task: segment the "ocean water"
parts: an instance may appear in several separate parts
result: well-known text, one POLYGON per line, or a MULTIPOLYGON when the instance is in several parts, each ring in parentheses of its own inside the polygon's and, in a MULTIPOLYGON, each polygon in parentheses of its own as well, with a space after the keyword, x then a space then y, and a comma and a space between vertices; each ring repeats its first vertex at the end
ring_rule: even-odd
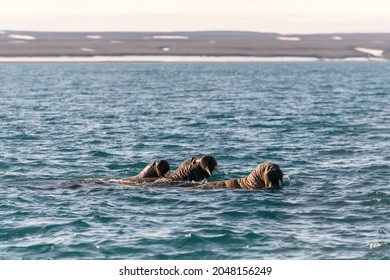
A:
POLYGON ((390 259, 390 63, 275 63, 102 63, 0 64, 0 259, 308 259, 390 259), (218 160, 222 173, 212 175, 211 181, 245 176, 263 161, 273 161, 279 164, 287 177, 282 189, 275 191, 257 191, 221 189, 208 190, 162 187, 145 188, 110 184, 87 183, 84 179, 95 178, 117 179, 135 175, 149 162, 165 158, 175 170, 184 159, 203 154, 211 154, 218 160))

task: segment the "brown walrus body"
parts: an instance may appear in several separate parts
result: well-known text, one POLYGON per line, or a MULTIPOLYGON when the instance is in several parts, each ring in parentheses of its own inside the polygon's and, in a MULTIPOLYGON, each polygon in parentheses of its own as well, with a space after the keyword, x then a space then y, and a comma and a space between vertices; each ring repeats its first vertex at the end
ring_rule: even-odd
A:
POLYGON ((148 164, 138 175, 129 178, 123 179, 126 180, 131 180, 138 181, 147 178, 159 178, 164 177, 169 170, 170 170, 170 166, 168 162, 164 160, 159 160, 148 164))
POLYGON ((118 181, 117 179, 109 180, 109 182, 112 182, 126 184, 133 184, 145 182, 147 181, 152 182, 159 179, 159 178, 163 178, 167 174, 170 169, 170 166, 168 162, 164 160, 160 160, 149 163, 138 175, 132 177, 120 179, 118 181))
MULTIPOLYGON (((113 180, 116 182, 129 185, 133 184, 148 183, 153 183, 153 185, 175 185, 174 181, 175 182, 183 182, 200 181, 209 178, 214 170, 219 172, 217 160, 213 156, 207 155, 202 156, 194 157, 183 162, 175 172, 167 176, 163 177, 142 177, 143 171, 137 176, 126 179, 118 180, 113 180)), ((147 174, 153 173, 147 170, 147 174)))
POLYGON ((175 181, 200 181, 209 178, 214 170, 219 172, 217 160, 213 156, 207 155, 202 155, 204 156, 194 157, 185 161, 180 165, 176 171, 166 178, 175 181))
POLYGON ((238 179, 234 179, 223 181, 211 182, 203 184, 198 186, 198 188, 231 188, 254 189, 262 189, 267 188, 267 189, 281 186, 283 179, 283 173, 278 165, 274 163, 270 162, 264 162, 258 166, 247 176, 243 178, 238 179))

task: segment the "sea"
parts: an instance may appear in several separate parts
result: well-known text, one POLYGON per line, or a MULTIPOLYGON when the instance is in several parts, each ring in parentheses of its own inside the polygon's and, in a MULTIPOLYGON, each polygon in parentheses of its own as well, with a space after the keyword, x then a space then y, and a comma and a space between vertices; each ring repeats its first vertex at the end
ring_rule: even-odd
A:
POLYGON ((0 71, 0 259, 5 260, 313 260, 390 260, 390 62, 278 62, 148 63, 1 63, 0 71), (279 164, 285 175, 283 186, 277 190, 205 189, 171 186, 131 186, 89 179, 119 179, 135 175, 150 162, 161 159, 168 160, 173 171, 186 159, 204 154, 212 155, 217 159, 221 173, 212 175, 209 182, 244 177, 263 161, 271 161, 279 164))

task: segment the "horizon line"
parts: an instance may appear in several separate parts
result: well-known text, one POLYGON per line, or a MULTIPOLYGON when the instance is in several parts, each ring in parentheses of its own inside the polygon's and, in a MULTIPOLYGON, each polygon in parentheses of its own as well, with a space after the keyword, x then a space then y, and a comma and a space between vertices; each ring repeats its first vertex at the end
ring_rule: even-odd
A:
POLYGON ((363 32, 358 31, 344 32, 317 32, 319 33, 313 32, 301 32, 303 33, 297 32, 290 33, 278 32, 263 31, 243 30, 222 29, 194 30, 188 30, 166 31, 155 31, 151 30, 147 31, 136 31, 112 30, 108 31, 100 30, 76 30, 78 31, 72 30, 39 30, 17 29, 0 29, 0 36, 4 32, 25 32, 48 33, 198 33, 215 32, 246 33, 254 33, 267 34, 290 35, 317 35, 321 34, 325 35, 330 34, 390 34, 390 32, 380 32, 376 31, 368 32, 367 31, 363 32))

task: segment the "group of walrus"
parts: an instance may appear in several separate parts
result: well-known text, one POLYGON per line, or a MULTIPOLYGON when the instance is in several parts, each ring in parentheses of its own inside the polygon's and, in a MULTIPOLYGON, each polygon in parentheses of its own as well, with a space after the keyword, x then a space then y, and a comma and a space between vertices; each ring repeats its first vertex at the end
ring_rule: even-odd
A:
POLYGON ((194 157, 187 160, 182 163, 175 172, 169 174, 170 166, 166 160, 160 160, 152 162, 145 167, 138 175, 132 177, 115 180, 109 180, 109 182, 131 185, 157 185, 155 186, 168 185, 170 186, 175 185, 186 186, 190 185, 199 188, 237 188, 254 190, 257 189, 269 189, 281 187, 283 180, 283 173, 279 166, 272 162, 264 162, 257 166, 248 176, 241 178, 222 181, 208 182, 206 180, 211 177, 213 172, 219 172, 218 163, 214 157, 209 155, 194 157))

